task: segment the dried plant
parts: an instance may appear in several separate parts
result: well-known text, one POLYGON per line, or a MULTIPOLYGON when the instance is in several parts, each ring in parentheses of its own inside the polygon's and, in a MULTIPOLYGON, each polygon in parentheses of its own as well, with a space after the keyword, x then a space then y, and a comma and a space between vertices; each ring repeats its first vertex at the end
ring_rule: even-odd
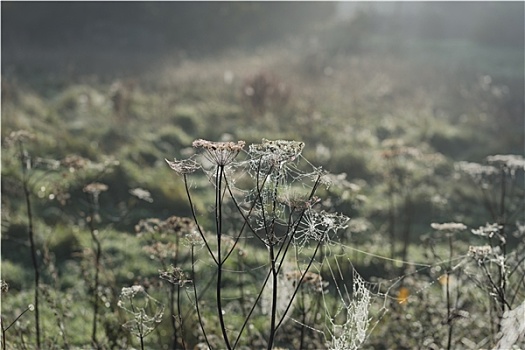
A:
MULTIPOLYGON (((315 194, 326 174, 306 161, 301 162, 304 143, 295 141, 277 140, 273 141, 264 139, 260 144, 251 144, 245 152, 245 142, 213 142, 199 139, 193 143, 194 147, 203 151, 205 162, 200 165, 197 157, 186 160, 166 161, 170 167, 183 178, 194 223, 193 234, 205 248, 215 268, 215 290, 216 314, 224 348, 232 349, 239 346, 247 325, 255 316, 256 309, 260 307, 263 315, 268 314, 269 328, 265 337, 265 347, 272 349, 276 341, 276 336, 281 326, 288 318, 296 298, 306 286, 313 292, 322 293, 327 284, 320 275, 309 270, 316 259, 324 259, 317 254, 321 247, 331 242, 338 233, 347 227, 348 217, 338 213, 330 213, 319 209, 320 201, 315 194), (226 311, 232 304, 224 304, 223 287, 227 272, 225 268, 242 241, 254 240, 266 248, 268 269, 263 281, 258 281, 259 286, 251 292, 252 297, 247 299, 241 282, 242 304, 251 299, 251 305, 247 309, 242 306, 244 320, 236 326, 226 311), (200 224, 201 219, 195 210, 187 177, 200 169, 204 170, 210 180, 214 193, 212 237, 200 224), (288 256, 291 251, 295 251, 298 270, 283 270, 283 266, 288 263, 288 256), (311 169, 305 171, 305 165, 311 169)), ((192 244, 192 278, 180 277, 175 267, 161 272, 161 278, 167 279, 178 285, 183 281, 192 280, 196 310, 204 340, 211 348, 210 335, 207 331, 200 306, 194 264, 194 244, 192 244)), ((162 224, 158 220, 141 223, 146 230, 159 230, 162 224)), ((349 318, 348 325, 354 321, 349 318)), ((367 302, 363 299, 363 308, 367 302)))

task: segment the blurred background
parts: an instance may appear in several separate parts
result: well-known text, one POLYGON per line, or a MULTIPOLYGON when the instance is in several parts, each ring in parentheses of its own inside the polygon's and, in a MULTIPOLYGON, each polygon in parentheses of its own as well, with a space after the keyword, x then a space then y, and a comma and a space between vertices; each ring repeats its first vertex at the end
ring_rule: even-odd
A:
POLYGON ((463 46, 465 51, 474 45, 489 45, 495 50, 512 49, 520 50, 523 46, 523 5, 519 3, 479 2, 475 3, 421 2, 269 2, 79 2, 6 2, 2 6, 2 41, 4 69, 31 63, 55 68, 64 67, 81 72, 101 73, 113 61, 111 72, 130 70, 140 63, 143 71, 151 70, 151 65, 161 58, 169 60, 171 55, 195 58, 219 54, 231 49, 254 50, 270 43, 279 43, 291 46, 296 39, 303 48, 315 42, 321 44, 318 49, 331 55, 369 50, 385 50, 391 54, 411 54, 412 46, 422 42, 449 44, 453 47, 463 46), (41 54, 36 61, 35 53, 41 54))

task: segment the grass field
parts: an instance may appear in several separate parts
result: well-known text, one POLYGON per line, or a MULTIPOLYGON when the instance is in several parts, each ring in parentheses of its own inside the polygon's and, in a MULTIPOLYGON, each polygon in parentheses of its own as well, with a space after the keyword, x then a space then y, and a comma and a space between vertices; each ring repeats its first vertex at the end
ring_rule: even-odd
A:
MULTIPOLYGON (((362 315, 364 310, 350 307, 352 300, 360 301, 356 283, 361 275, 370 297, 367 314, 370 320, 361 347, 369 349, 416 348, 490 348, 501 339, 503 311, 518 310, 525 295, 523 260, 523 144, 523 50, 493 47, 462 41, 393 41, 373 36, 354 52, 332 52, 321 45, 298 39, 285 45, 272 44, 251 51, 233 50, 201 57, 108 54, 61 50, 7 53, 2 58, 2 279, 10 287, 2 293, 3 348, 36 348, 35 311, 23 312, 38 294, 41 349, 83 348, 191 348, 204 343, 195 308, 192 283, 169 283, 158 275, 172 264, 180 268, 196 283, 209 344, 222 349, 220 320, 214 308, 217 269, 204 247, 189 244, 181 232, 136 235, 135 227, 143 219, 193 216, 182 178, 174 173, 164 160, 183 159, 200 152, 191 145, 196 138, 214 141, 245 141, 247 146, 265 139, 304 141, 302 172, 312 164, 336 175, 330 188, 319 188, 318 208, 348 215, 348 226, 314 255, 315 245, 295 249, 282 263, 287 272, 304 269, 313 254, 311 270, 327 282, 324 294, 297 288, 297 300, 275 337, 274 347, 302 348, 337 347, 333 341, 345 334, 359 340, 359 327, 351 324, 350 310, 362 315), (147 337, 135 336, 141 329, 121 306, 123 287, 144 285, 148 306, 164 305, 164 312, 147 337), (495 175, 483 167, 461 173, 461 162, 475 162, 502 170, 495 175), (465 223, 461 232, 433 229, 431 223, 465 223), (502 225, 492 235, 469 232, 488 223, 502 225), (468 248, 487 244, 493 248, 481 258, 468 248), (86 187, 89 183, 102 183, 108 188, 92 191, 86 187), (512 154, 516 157, 487 160, 488 155, 512 154), (20 129, 31 134, 12 134, 20 129)), ((234 340, 269 268, 268 247, 253 236, 244 238, 226 264, 221 287, 227 332, 234 340)), ((189 181, 194 207, 213 252, 217 251, 214 212, 218 200, 208 177, 201 173, 189 181)), ((243 348, 267 348, 271 296, 262 297, 237 346, 243 348)), ((229 237, 243 224, 231 202, 224 212, 229 237)), ((297 286, 284 278, 279 281, 283 297, 297 286)), ((244 174, 237 179, 239 188, 249 182, 244 174)), ((312 183, 296 183, 298 190, 312 187, 312 183)))

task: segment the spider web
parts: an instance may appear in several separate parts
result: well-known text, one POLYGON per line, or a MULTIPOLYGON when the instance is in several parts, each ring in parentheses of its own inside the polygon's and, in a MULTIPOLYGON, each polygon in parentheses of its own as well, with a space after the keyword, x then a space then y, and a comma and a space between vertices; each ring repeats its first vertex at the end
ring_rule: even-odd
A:
POLYGON ((407 277, 425 273, 429 270, 444 266, 451 266, 449 272, 458 269, 470 260, 469 255, 463 255, 433 264, 395 259, 361 250, 332 240, 330 243, 325 245, 324 256, 331 259, 325 259, 312 266, 317 273, 330 276, 333 291, 322 294, 326 321, 323 328, 315 327, 305 323, 295 317, 285 316, 291 321, 314 332, 324 339, 328 349, 338 350, 358 349, 365 345, 370 336, 383 319, 391 310, 391 303, 405 303, 417 297, 425 291, 435 285, 443 275, 426 280, 422 286, 401 299, 398 290, 401 284, 407 277), (399 265, 406 265, 412 269, 408 272, 399 274, 391 278, 379 278, 375 281, 368 281, 364 279, 353 264, 347 253, 349 249, 364 255, 399 265), (332 301, 328 300, 328 293, 336 293, 339 300, 339 306, 333 311, 331 305, 332 301), (351 269, 351 279, 345 278, 346 273, 342 263, 348 264, 351 269))

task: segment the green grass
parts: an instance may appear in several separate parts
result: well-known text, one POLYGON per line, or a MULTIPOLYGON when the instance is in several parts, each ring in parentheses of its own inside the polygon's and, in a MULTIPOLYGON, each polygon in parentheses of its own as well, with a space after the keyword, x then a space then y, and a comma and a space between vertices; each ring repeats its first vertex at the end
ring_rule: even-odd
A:
MULTIPOLYGON (((523 54, 515 50, 484 47, 465 42, 405 42, 406 53, 387 55, 373 46, 382 44, 376 37, 363 52, 332 56, 322 50, 314 57, 273 45, 257 53, 231 52, 215 57, 149 67, 129 77, 136 85, 129 92, 122 116, 113 103, 112 76, 91 81, 84 76, 74 76, 71 81, 33 76, 7 80, 9 88, 2 100, 2 139, 18 128, 33 132, 37 139, 25 146, 32 157, 60 159, 75 153, 102 165, 109 157, 119 163, 102 171, 98 168, 78 171, 45 169, 35 171, 30 180, 43 281, 51 293, 42 306, 46 344, 66 345, 57 330, 57 314, 65 319, 67 341, 73 347, 89 346, 92 311, 90 286, 94 271, 92 241, 86 221, 89 207, 83 187, 90 182, 103 182, 110 188, 99 196, 101 220, 97 224, 102 247, 101 294, 104 298, 99 334, 102 340, 112 329, 123 343, 116 347, 138 346, 138 340, 123 334, 124 315, 115 304, 122 287, 149 282, 151 294, 166 302, 168 286, 159 282, 158 271, 163 267, 143 250, 146 240, 135 235, 134 227, 141 219, 191 215, 182 180, 170 170, 163 160, 192 156, 191 141, 198 138, 214 140, 227 139, 260 142, 261 138, 299 140, 306 143, 304 155, 314 164, 334 173, 346 172, 346 180, 361 188, 333 188, 325 193, 333 196, 321 205, 368 221, 369 227, 363 233, 354 233, 343 243, 351 249, 341 250, 335 245, 333 252, 371 281, 376 277, 385 278, 391 298, 403 279, 413 294, 408 310, 378 292, 373 309, 378 312, 383 305, 391 309, 372 332, 369 347, 418 346, 401 328, 416 329, 415 320, 424 328, 442 319, 443 301, 435 267, 443 265, 421 242, 425 235, 431 235, 430 222, 462 221, 476 228, 491 219, 476 196, 453 176, 453 162, 460 160, 477 161, 493 153, 515 153, 523 148, 523 128, 516 128, 522 92, 515 83, 523 77, 523 54), (269 103, 262 112, 252 109, 244 92, 251 75, 267 72, 291 88, 287 104, 269 103), (400 171, 403 175, 395 188, 397 252, 390 261, 388 184, 400 171), (384 156, 392 138, 420 151, 424 158, 402 159, 393 166, 384 156), (481 87, 479 77, 490 74, 493 86, 511 86, 507 96, 499 99, 481 87), (430 265, 417 267, 401 262, 402 233, 409 217, 410 225, 407 260, 430 265), (138 187, 149 190, 154 202, 150 203, 131 196, 128 190, 138 187), (58 281, 43 260, 44 244, 53 255, 58 273, 58 281), (71 194, 64 206, 48 195, 61 192, 71 194), (406 210, 403 204, 408 196, 416 205, 406 210), (232 73, 233 81, 224 82, 224 72, 232 73), (320 61, 321 70, 313 70, 320 61)), ((10 291, 2 297, 2 319, 13 319, 33 299, 32 270, 27 242, 27 215, 19 182, 20 167, 14 149, 2 149, 2 279, 10 283, 10 291)), ((196 212, 203 217, 201 224, 212 232, 214 222, 209 180, 202 176, 190 181, 196 212)), ((244 263, 250 271, 246 291, 253 294, 262 278, 268 250, 249 242, 241 248, 246 251, 244 263)), ((146 341, 151 348, 169 344, 170 326, 168 313, 159 328, 146 341)), ((195 269, 201 282, 212 281, 216 273, 201 248, 195 269)), ((206 306, 204 315, 213 330, 218 331, 213 307, 214 286, 206 291, 201 289, 206 306)), ((231 275, 224 288, 225 299, 238 297, 238 275, 231 275)), ((265 315, 254 318, 250 329, 264 333, 269 318, 265 315)), ((475 322, 487 314, 483 307, 473 318, 475 341, 486 329, 475 322)), ((457 256, 465 255, 471 241, 467 234, 456 243, 457 256)), ((194 319, 185 326, 192 341, 197 342, 198 325, 194 319)), ((446 243, 439 240, 436 249, 439 256, 447 256, 446 243)), ((19 326, 31 328, 33 315, 27 313, 19 326)), ((187 255, 180 255, 185 272, 192 270, 187 255)), ((328 279, 328 270, 316 263, 314 267, 328 279)), ((22 332, 22 327, 8 331, 8 339, 22 332)), ((241 323, 241 317, 235 313, 230 320, 236 326, 241 323)), ((194 307, 186 298, 182 309, 191 311, 194 307)), ((469 290, 475 303, 484 296, 469 290)), ((343 265, 347 282, 352 269, 343 265)), ((32 330, 27 331, 26 340, 32 339, 32 330)), ((235 260, 227 268, 239 268, 235 260)), ((179 247, 188 255, 188 246, 179 247)))

